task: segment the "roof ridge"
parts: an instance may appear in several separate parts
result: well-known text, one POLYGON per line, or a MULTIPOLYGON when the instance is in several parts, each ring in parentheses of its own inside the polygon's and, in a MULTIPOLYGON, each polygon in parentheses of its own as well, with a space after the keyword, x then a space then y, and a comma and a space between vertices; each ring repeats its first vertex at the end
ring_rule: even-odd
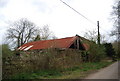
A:
POLYGON ((40 49, 45 49, 53 47, 54 48, 69 48, 72 44, 77 38, 83 38, 80 36, 71 36, 73 37, 68 37, 56 39, 44 40, 35 41, 29 42, 25 44, 24 44, 17 49, 23 50, 26 49, 24 50, 28 49, 26 50, 40 49))
POLYGON ((30 43, 36 42, 45 41, 56 40, 64 39, 76 37, 77 36, 71 36, 73 37, 68 37, 55 39, 44 40, 32 41, 27 43, 30 43))

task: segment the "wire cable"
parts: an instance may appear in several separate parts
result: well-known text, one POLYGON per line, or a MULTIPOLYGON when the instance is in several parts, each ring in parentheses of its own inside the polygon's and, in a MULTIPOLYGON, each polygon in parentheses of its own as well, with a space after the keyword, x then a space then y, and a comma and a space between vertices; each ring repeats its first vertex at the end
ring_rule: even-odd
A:
POLYGON ((70 8, 77 13, 90 22, 95 25, 97 25, 95 23, 83 15, 75 9, 63 1, 61 0, 60 1, 70 8))
MULTIPOLYGON (((83 15, 75 9, 69 5, 65 2, 61 0, 60 1, 70 8, 81 16, 87 20, 91 23, 95 25, 97 24, 95 23, 89 19, 85 16, 83 15)), ((101 26, 100 26, 100 30, 103 30, 105 32, 109 35, 110 34, 106 31, 102 29, 101 28, 101 26)))

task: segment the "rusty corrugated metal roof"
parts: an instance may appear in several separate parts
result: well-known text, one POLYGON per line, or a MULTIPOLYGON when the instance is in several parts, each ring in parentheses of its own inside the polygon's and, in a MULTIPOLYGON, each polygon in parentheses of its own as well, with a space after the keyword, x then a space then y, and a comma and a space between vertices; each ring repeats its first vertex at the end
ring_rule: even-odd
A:
POLYGON ((69 48, 69 47, 73 42, 76 38, 76 36, 72 37, 69 37, 60 39, 46 40, 38 41, 27 43, 23 45, 18 48, 20 50, 30 50, 37 49, 41 49, 54 48, 69 48), (28 48, 29 49, 27 49, 27 48, 28 48))
MULTIPOLYGON (((41 49, 55 48, 69 48, 71 46, 78 36, 72 36, 74 37, 70 37, 58 39, 48 40, 36 41, 27 43, 19 47, 18 50, 28 50, 41 49)), ((88 45, 84 43, 83 44, 83 45, 87 51, 88 48, 88 45)))

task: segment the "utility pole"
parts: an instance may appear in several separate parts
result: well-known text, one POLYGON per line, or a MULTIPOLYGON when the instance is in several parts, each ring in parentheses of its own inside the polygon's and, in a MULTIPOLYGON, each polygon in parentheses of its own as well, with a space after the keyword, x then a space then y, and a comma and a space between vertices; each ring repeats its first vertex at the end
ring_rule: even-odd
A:
POLYGON ((100 46, 100 37, 99 26, 99 21, 97 21, 98 31, 98 38, 97 42, 100 46))

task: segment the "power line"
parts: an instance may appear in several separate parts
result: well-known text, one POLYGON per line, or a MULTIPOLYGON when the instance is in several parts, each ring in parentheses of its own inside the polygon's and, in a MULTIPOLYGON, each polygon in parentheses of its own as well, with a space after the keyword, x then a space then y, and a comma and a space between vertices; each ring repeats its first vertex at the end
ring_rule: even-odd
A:
MULTIPOLYGON (((91 23, 95 25, 97 24, 95 23, 89 19, 85 16, 83 15, 75 9, 69 5, 65 2, 61 0, 60 1, 70 8, 81 16, 87 20, 91 23)), ((100 31, 101 30, 105 31, 108 35, 109 33, 108 32, 102 29, 101 29, 101 25, 100 27, 100 31)))
POLYGON ((60 1, 70 8, 77 13, 90 22, 95 25, 97 25, 95 23, 83 15, 75 9, 63 1, 61 0, 60 1))

